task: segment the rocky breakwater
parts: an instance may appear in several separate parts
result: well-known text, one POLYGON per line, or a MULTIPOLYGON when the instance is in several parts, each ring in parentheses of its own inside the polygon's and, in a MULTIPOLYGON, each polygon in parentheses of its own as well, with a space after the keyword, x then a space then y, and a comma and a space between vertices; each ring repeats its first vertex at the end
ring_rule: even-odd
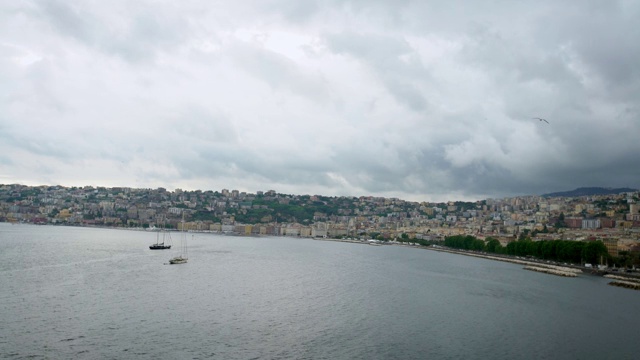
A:
POLYGON ((609 285, 638 290, 640 290, 640 279, 620 276, 608 274, 603 277, 609 278, 615 280, 608 283, 609 285))
POLYGON ((574 268, 536 262, 524 259, 491 255, 484 253, 479 253, 467 251, 458 251, 440 247, 434 248, 432 247, 431 249, 439 251, 447 252, 488 259, 493 260, 515 263, 516 264, 524 265, 524 269, 544 273, 567 277, 575 277, 582 272, 582 270, 574 268))
POLYGON ((540 264, 536 264, 534 265, 528 265, 524 267, 524 269, 532 271, 540 272, 554 275, 566 277, 575 277, 583 271, 577 269, 557 266, 540 264))

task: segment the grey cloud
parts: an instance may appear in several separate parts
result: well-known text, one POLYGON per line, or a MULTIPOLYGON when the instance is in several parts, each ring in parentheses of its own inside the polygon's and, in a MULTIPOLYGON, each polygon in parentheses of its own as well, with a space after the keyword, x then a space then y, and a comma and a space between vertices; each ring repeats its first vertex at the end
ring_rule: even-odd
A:
POLYGON ((307 21, 315 15, 319 9, 319 5, 320 1, 316 0, 300 1, 284 1, 278 0, 276 1, 270 1, 263 3, 260 6, 267 11, 273 12, 278 14, 282 14, 287 20, 296 23, 301 23, 307 21))
POLYGON ((182 32, 187 24, 181 21, 170 20, 163 18, 161 14, 140 14, 133 19, 130 25, 130 29, 126 33, 117 35, 116 38, 105 43, 105 49, 109 52, 118 54, 127 59, 133 61, 145 60, 153 58, 158 52, 165 51, 171 51, 174 46, 178 45, 183 38, 182 32))
POLYGON ((57 158, 61 160, 66 161, 74 157, 74 153, 72 150, 58 134, 44 132, 38 129, 32 129, 27 134, 19 127, 15 125, 8 125, 12 122, 0 118, 0 148, 3 153, 11 154, 14 153, 25 152, 31 155, 39 156, 47 158, 57 158))
POLYGON ((425 110, 427 102, 419 87, 421 83, 431 80, 431 75, 422 65, 419 61, 410 57, 415 52, 406 41, 397 37, 372 34, 367 35, 347 32, 338 34, 327 34, 325 38, 331 50, 337 53, 353 56, 374 70, 389 91, 398 102, 406 105, 415 111, 425 110), (409 55, 410 60, 406 62, 399 60, 402 55, 409 55))
POLYGON ((182 3, 82 2, 48 1, 3 5, 0 14, 0 93, 0 145, 5 173, 54 181, 104 181, 184 187, 266 189, 282 191, 320 189, 328 195, 387 195, 427 200, 452 194, 470 199, 547 192, 590 185, 639 187, 640 79, 640 27, 635 25, 640 6, 623 1, 574 3, 549 0, 477 4, 464 1, 323 1, 297 2, 280 0, 257 4, 241 1, 213 5, 195 0, 182 3), (287 44, 268 43, 279 38, 309 39, 295 55, 285 53, 287 44), (258 33, 265 42, 240 41, 258 33), (538 123, 534 116, 546 117, 551 124, 538 123))
POLYGON ((97 37, 95 25, 98 20, 94 18, 89 14, 83 13, 77 7, 71 6, 66 2, 52 0, 41 2, 35 5, 40 6, 43 14, 50 22, 53 27, 63 34, 74 38, 82 42, 91 44, 95 42, 97 37))
POLYGON ((640 34, 636 19, 640 16, 640 5, 634 2, 612 1, 610 2, 592 2, 584 5, 572 6, 572 11, 561 16, 552 17, 548 27, 542 29, 547 37, 572 48, 589 67, 597 74, 603 76, 610 85, 619 86, 637 82, 640 75, 640 45, 637 40, 640 34))
POLYGON ((262 9, 268 12, 281 16, 289 22, 300 25, 316 21, 321 17, 326 14, 327 9, 339 14, 346 14, 364 17, 374 21, 373 19, 378 19, 385 24, 395 26, 401 25, 404 19, 404 12, 411 8, 414 3, 420 3, 420 1, 404 0, 315 0, 299 1, 277 0, 263 2, 262 9))
POLYGON ((159 51, 171 51, 171 47, 178 45, 188 31, 188 23, 175 14, 164 12, 156 7, 149 7, 138 10, 136 14, 128 18, 120 18, 114 13, 112 20, 106 15, 82 3, 71 3, 54 0, 50 0, 36 3, 39 8, 40 14, 50 23, 53 28, 66 36, 70 37, 87 46, 97 48, 107 54, 119 56, 125 60, 134 62, 154 59, 159 51))
POLYGON ((227 116, 219 112, 213 112, 196 104, 191 104, 185 106, 176 116, 170 119, 171 123, 175 127, 175 131, 183 136, 183 140, 188 142, 201 141, 207 143, 218 144, 221 146, 235 145, 238 141, 238 134, 231 121, 227 116))
POLYGON ((327 186, 331 183, 324 174, 326 170, 322 164, 310 163, 302 157, 291 154, 268 154, 280 157, 276 159, 272 159, 267 156, 246 151, 239 147, 230 147, 216 148, 203 146, 181 160, 177 165, 182 175, 189 178, 224 179, 231 177, 237 178, 243 181, 250 179, 264 187, 269 187, 273 184, 297 184, 311 187, 317 185, 327 186))
POLYGON ((245 70, 256 78, 267 83, 272 89, 285 90, 294 95, 300 95, 305 96, 308 100, 323 102, 328 99, 328 91, 324 82, 320 74, 314 73, 307 73, 300 68, 295 62, 278 53, 240 42, 238 42, 229 48, 229 52, 233 60, 245 70))
POLYGON ((374 62, 380 67, 388 71, 393 70, 392 66, 397 63, 397 57, 412 52, 410 46, 404 41, 391 36, 384 36, 373 34, 367 35, 348 32, 337 34, 327 34, 326 38, 331 48, 338 53, 344 53, 353 55, 359 58, 374 62))
POLYGON ((395 80, 389 80, 385 82, 389 91, 391 92, 398 101, 405 104, 415 111, 419 112, 426 109, 428 104, 427 100, 423 96, 418 88, 413 84, 401 81, 395 80))

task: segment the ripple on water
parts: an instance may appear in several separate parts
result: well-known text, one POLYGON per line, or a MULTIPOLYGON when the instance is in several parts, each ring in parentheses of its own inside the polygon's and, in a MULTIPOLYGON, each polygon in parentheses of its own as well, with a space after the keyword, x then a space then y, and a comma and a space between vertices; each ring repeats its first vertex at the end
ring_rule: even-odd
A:
POLYGON ((0 224, 0 261, 0 312, 3 324, 0 345, 8 358, 174 358, 275 359, 502 358, 516 359, 551 358, 560 353, 570 358, 624 358, 639 352, 633 319, 640 318, 637 302, 638 292, 608 286, 598 278, 565 279, 525 271, 518 265, 408 248, 354 244, 286 238, 249 238, 200 235, 191 241, 190 262, 182 267, 163 266, 174 252, 152 252, 147 247, 156 240, 153 233, 91 229, 72 231, 68 228, 20 226, 20 231, 3 232, 0 224), (601 332, 604 327, 615 331, 601 332))

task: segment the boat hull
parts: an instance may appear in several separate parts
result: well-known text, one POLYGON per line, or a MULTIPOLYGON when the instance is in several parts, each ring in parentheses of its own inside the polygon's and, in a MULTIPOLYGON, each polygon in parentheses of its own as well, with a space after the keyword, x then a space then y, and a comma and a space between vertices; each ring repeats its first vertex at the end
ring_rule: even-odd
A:
POLYGON ((182 264, 187 263, 188 258, 178 257, 177 257, 170 260, 169 261, 170 264, 182 264))
POLYGON ((148 247, 150 248, 148 249, 153 250, 161 250, 170 249, 171 247, 171 245, 152 245, 148 247))

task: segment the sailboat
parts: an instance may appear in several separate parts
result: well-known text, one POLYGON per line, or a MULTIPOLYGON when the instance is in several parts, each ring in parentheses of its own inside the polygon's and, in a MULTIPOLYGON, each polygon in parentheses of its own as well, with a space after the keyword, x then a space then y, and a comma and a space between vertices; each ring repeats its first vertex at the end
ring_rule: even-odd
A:
POLYGON ((159 250, 170 249, 171 247, 170 241, 171 239, 170 234, 167 233, 164 228, 162 230, 157 232, 157 236, 156 243, 149 246, 150 250, 159 250), (160 242, 160 235, 162 232, 162 242, 160 242))
POLYGON ((181 254, 169 260, 169 264, 182 264, 187 263, 188 258, 187 255, 187 241, 185 231, 184 213, 183 211, 181 238, 181 254))

